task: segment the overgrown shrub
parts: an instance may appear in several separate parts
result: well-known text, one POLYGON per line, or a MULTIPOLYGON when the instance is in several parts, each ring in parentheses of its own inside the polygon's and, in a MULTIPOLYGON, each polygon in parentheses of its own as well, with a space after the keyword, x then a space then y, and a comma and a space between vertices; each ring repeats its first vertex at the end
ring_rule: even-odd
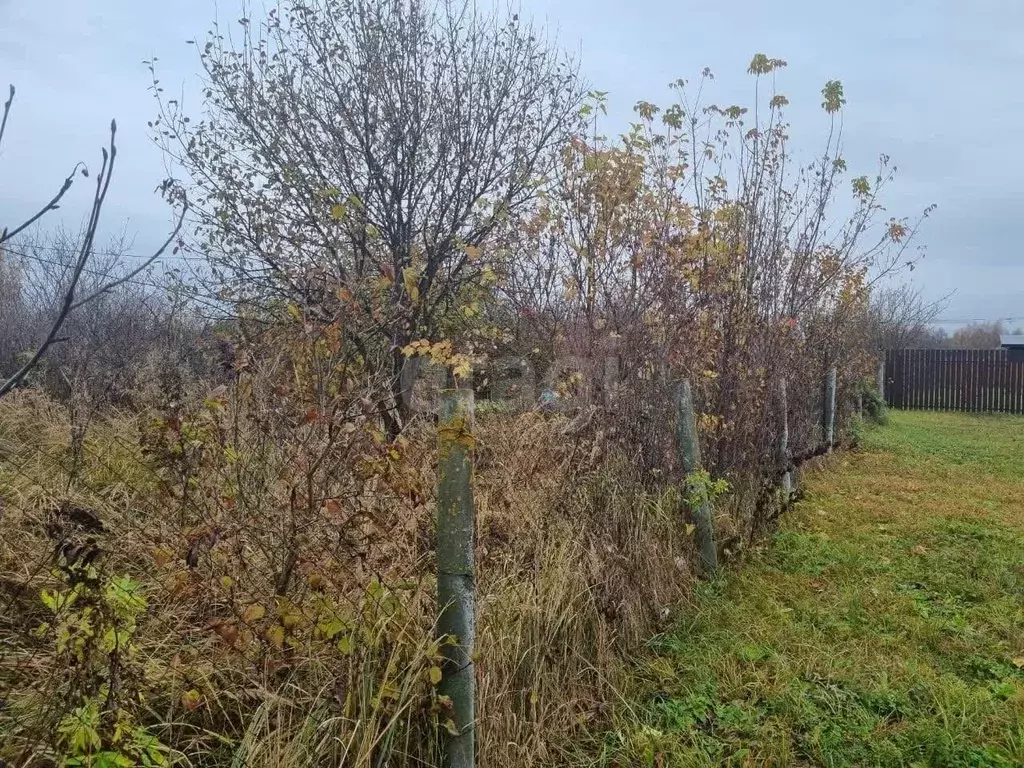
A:
MULTIPOLYGON (((94 547, 95 584, 129 581, 142 606, 131 631, 131 705, 118 709, 168 749, 168 757, 202 764, 291 765, 430 765, 436 729, 445 727, 447 705, 434 693, 440 651, 433 637, 433 433, 416 430, 395 447, 358 428, 341 465, 328 462, 312 480, 316 500, 311 517, 303 512, 310 475, 291 473, 313 459, 319 420, 282 434, 266 423, 274 404, 255 414, 243 378, 231 391, 189 404, 158 425, 151 414, 117 414, 96 422, 70 491, 68 426, 59 405, 31 393, 20 393, 0 404, 0 490, 9 503, 0 561, 4 598, 17 599, 19 608, 1 619, 7 708, 0 712, 1 758, 12 761, 56 759, 62 747, 50 730, 81 706, 105 705, 102 679, 88 700, 62 695, 64 677, 41 674, 65 666, 50 629, 81 620, 38 599, 68 589, 46 569, 24 572, 23 563, 46 564, 53 550, 94 547)), ((608 712, 629 650, 651 634, 688 588, 693 545, 675 496, 649 493, 626 457, 594 430, 568 435, 571 418, 530 412, 481 417, 477 441, 480 727, 481 762, 496 765, 556 763, 569 759, 574 736, 608 712)), ((97 754, 121 743, 99 724, 97 754)), ((78 623, 67 641, 93 642, 78 623)))
POLYGON ((865 384, 861 389, 864 418, 876 424, 883 425, 889 422, 889 412, 887 404, 876 388, 865 384))

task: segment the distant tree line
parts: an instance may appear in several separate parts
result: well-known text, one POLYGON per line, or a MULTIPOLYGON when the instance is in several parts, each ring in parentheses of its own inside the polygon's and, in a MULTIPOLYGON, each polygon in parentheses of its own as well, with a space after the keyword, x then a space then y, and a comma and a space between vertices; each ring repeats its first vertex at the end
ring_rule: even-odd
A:
POLYGON ((950 333, 938 324, 947 307, 949 296, 933 300, 925 299, 920 287, 905 283, 877 288, 872 294, 869 314, 873 344, 878 350, 893 349, 987 349, 1000 347, 1000 336, 1007 334, 1024 334, 1024 328, 1009 325, 1002 319, 991 321, 973 321, 950 333))

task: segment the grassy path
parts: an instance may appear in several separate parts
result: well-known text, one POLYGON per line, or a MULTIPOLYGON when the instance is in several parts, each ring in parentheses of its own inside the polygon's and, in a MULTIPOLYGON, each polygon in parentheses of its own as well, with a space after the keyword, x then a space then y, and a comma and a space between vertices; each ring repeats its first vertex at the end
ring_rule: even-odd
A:
POLYGON ((772 543, 721 582, 703 586, 682 625, 659 639, 651 657, 640 664, 641 691, 633 698, 630 715, 606 739, 604 765, 705 766, 1024 766, 1024 419, 924 413, 896 413, 889 426, 868 433, 864 451, 836 456, 830 469, 808 479, 808 495, 788 517, 772 543))

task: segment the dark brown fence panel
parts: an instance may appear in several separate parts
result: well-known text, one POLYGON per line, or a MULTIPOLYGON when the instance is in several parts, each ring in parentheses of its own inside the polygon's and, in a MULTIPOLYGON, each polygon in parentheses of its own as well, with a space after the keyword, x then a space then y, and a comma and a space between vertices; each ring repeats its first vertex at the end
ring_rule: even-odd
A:
POLYGON ((994 370, 994 393, 995 399, 993 405, 993 409, 998 412, 1007 412, 1006 395, 1007 395, 1006 380, 1006 373, 1008 362, 1004 357, 995 361, 994 370))
POLYGON ((906 357, 906 366, 909 374, 905 382, 905 398, 907 402, 907 406, 911 408, 917 408, 917 395, 919 383, 918 369, 920 361, 919 356, 907 354, 906 357))
POLYGON ((1003 376, 1006 362, 1005 359, 993 359, 992 363, 991 380, 991 390, 990 409, 995 412, 1004 412, 1003 401, 1003 376))
POLYGON ((968 356, 966 351, 958 350, 956 355, 959 372, 959 386, 958 399, 959 401, 958 410, 965 411, 969 408, 970 377, 970 373, 968 361, 968 356))
POLYGON ((979 379, 980 359, 979 354, 980 350, 967 350, 967 359, 969 374, 969 400, 968 411, 977 413, 980 409, 980 394, 979 379))
POLYGON ((990 381, 992 372, 990 350, 980 350, 980 359, 981 363, 979 371, 980 394, 979 411, 984 412, 991 410, 990 401, 990 392, 991 388, 990 381))
POLYGON ((989 350, 978 350, 978 385, 977 408, 978 412, 985 412, 989 410, 988 403, 989 381, 989 350))
POLYGON ((944 360, 947 371, 947 380, 946 393, 944 397, 947 410, 957 410, 960 397, 960 386, 959 367, 958 360, 955 354, 955 350, 944 350, 944 360))
POLYGON ((1019 360, 1015 362, 1008 362, 1007 366, 1010 370, 1010 383, 1009 387, 1010 391, 1010 412, 1014 414, 1024 414, 1024 363, 1019 360))
POLYGON ((925 376, 926 378, 926 355, 915 356, 914 365, 914 378, 912 386, 912 398, 915 408, 920 409, 924 409, 924 405, 926 393, 925 376))
POLYGON ((934 379, 932 368, 932 350, 925 350, 925 354, 922 356, 921 377, 921 381, 920 388, 922 396, 920 402, 921 409, 932 409, 932 391, 934 379))
POLYGON ((994 385, 993 384, 995 369, 995 361, 993 355, 993 350, 982 350, 981 384, 982 394, 981 410, 991 412, 995 410, 993 406, 992 399, 994 385))
POLYGON ((948 350, 939 350, 939 364, 941 372, 940 385, 941 392, 940 399, 942 410, 951 410, 953 407, 952 403, 951 392, 953 385, 953 374, 954 370, 949 357, 948 350))
POLYGON ((890 407, 951 411, 1024 413, 1024 361, 1009 361, 1006 351, 1001 349, 971 350, 926 349, 922 350, 888 350, 885 355, 884 395, 890 407))
POLYGON ((888 350, 885 354, 885 370, 883 378, 884 382, 884 395, 886 402, 894 407, 902 407, 902 403, 898 394, 900 390, 901 384, 900 380, 901 374, 901 350, 888 350))
POLYGON ((940 410, 949 410, 948 386, 949 370, 946 359, 945 350, 936 350, 936 364, 938 372, 938 377, 937 408, 940 410))
POLYGON ((896 396, 899 407, 907 407, 905 394, 906 390, 905 381, 908 372, 906 364, 907 358, 905 352, 900 352, 897 359, 896 396))

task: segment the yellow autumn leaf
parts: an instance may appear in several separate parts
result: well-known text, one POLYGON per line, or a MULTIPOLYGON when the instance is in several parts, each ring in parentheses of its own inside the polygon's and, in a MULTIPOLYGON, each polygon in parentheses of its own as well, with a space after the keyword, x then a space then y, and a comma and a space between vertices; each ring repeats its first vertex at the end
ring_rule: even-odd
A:
POLYGON ((264 617, 266 612, 264 606, 257 604, 252 604, 245 608, 242 614, 243 621, 247 623, 251 623, 264 617))
POLYGON ((1024 656, 1019 656, 1011 659, 1013 665, 1019 669, 1024 669, 1024 656))
POLYGON ((463 250, 470 261, 474 261, 480 257, 481 253, 481 249, 477 246, 465 246, 463 250))
POLYGON ((452 369, 453 375, 460 378, 468 377, 471 372, 471 362, 469 358, 463 355, 457 355, 452 360, 453 365, 452 369))
POLYGON ((685 534, 688 536, 692 535, 695 531, 695 525, 691 524, 686 524, 685 529, 685 534))
POLYGON ((346 210, 345 206, 339 203, 335 204, 331 207, 331 218, 335 220, 339 220, 344 217, 346 210))
POLYGON ((162 567, 168 563, 173 557, 173 553, 168 549, 164 547, 158 547, 154 552, 154 560, 157 566, 158 567, 162 567))
POLYGON ((350 632, 341 636, 337 643, 337 650, 344 655, 349 655, 355 650, 355 641, 353 636, 350 632))
POLYGON ((418 280, 416 270, 410 266, 403 269, 403 284, 406 292, 409 296, 413 303, 417 303, 419 300, 418 280))
POLYGON ((181 694, 180 700, 182 705, 190 712, 194 711, 198 708, 202 701, 202 697, 199 691, 195 689, 191 689, 181 694))
POLYGON ((431 666, 428 671, 428 676, 431 684, 437 686, 441 681, 443 676, 442 671, 438 666, 431 666))
POLYGON ((283 627, 279 625, 275 625, 275 626, 268 628, 265 633, 265 638, 270 644, 279 649, 283 647, 285 632, 283 627))

